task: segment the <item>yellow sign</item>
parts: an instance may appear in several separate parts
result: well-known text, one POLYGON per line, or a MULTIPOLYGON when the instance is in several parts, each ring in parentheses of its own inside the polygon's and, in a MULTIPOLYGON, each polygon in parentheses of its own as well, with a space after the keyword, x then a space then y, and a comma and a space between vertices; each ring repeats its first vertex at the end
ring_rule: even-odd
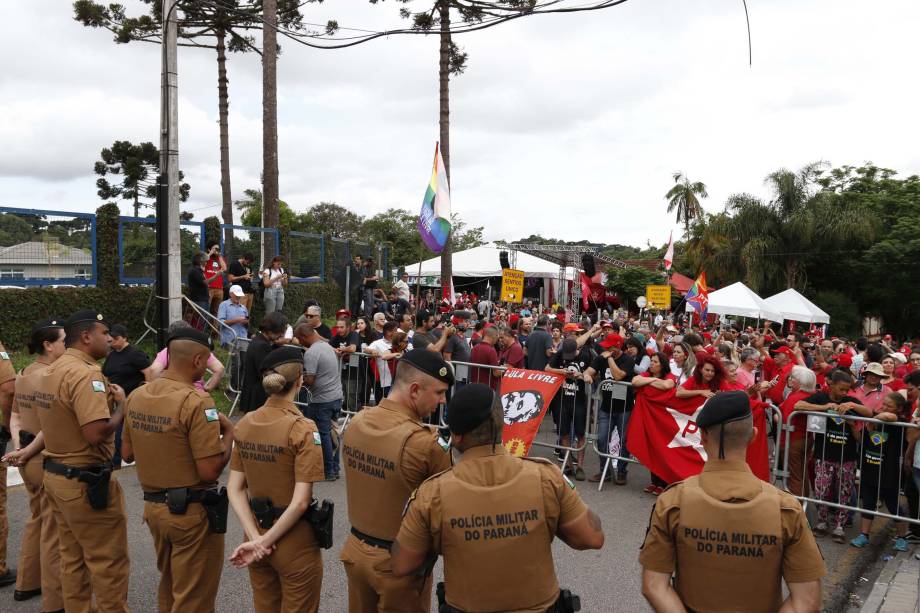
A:
POLYGON ((670 285, 646 285, 646 299, 647 301, 646 308, 651 309, 670 309, 671 305, 671 289, 670 285))
POLYGON ((509 268, 502 271, 501 300, 505 302, 519 303, 523 301, 525 272, 523 271, 509 268))

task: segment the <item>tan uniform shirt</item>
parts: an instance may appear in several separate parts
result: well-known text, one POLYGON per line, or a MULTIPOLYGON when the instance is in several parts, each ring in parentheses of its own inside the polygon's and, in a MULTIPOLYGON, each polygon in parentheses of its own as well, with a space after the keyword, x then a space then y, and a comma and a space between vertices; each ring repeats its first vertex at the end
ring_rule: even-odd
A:
POLYGON ((313 421, 305 418, 293 403, 270 396, 265 404, 256 411, 247 414, 236 424, 234 432, 234 445, 230 462, 231 470, 245 473, 250 498, 269 497, 275 507, 286 507, 291 503, 295 482, 310 483, 324 481, 325 477, 321 442, 319 433, 313 421))
POLYGON ((781 576, 788 583, 808 582, 820 579, 826 574, 826 568, 800 504, 793 496, 759 480, 745 463, 709 460, 700 474, 669 487, 657 500, 639 560, 643 567, 654 572, 676 573, 676 590, 687 607, 697 611, 776 611, 782 603, 781 576))
MULTIPOLYGON (((28 365, 16 379, 12 411, 19 415, 21 429, 33 435, 37 435, 41 429, 36 405, 34 399, 35 394, 40 391, 38 384, 42 381, 41 374, 49 365, 39 362, 34 362, 28 365)), ((15 441, 16 446, 19 447, 19 441, 15 441)))
POLYGON ((391 541, 395 539, 401 522, 401 513, 410 494, 429 476, 450 468, 451 458, 447 443, 439 440, 437 433, 419 422, 411 410, 388 399, 383 399, 378 406, 364 409, 353 418, 344 434, 343 443, 349 521, 355 529, 376 538, 391 541))
MULTIPOLYGON (((1 385, 16 378, 16 373, 12 363, 11 357, 0 342, 0 385, 1 385)), ((3 423, 2 411, 0 414, 0 423, 8 428, 9 428, 9 424, 3 423)))
POLYGON ((559 597, 559 588, 554 570, 551 545, 559 526, 578 519, 588 510, 572 485, 552 463, 541 459, 520 458, 509 455, 502 445, 469 448, 455 467, 425 481, 410 498, 397 540, 401 546, 417 551, 433 551, 443 555, 447 603, 462 610, 545 612, 559 597))
POLYGON ((75 467, 84 467, 110 461, 114 452, 114 433, 109 439, 98 445, 90 445, 83 436, 81 427, 92 422, 110 418, 113 403, 108 392, 108 382, 102 373, 100 365, 87 354, 76 349, 69 348, 62 357, 41 372, 42 380, 34 396, 45 441, 44 455, 56 461, 75 467))
POLYGON ((223 453, 218 413, 211 395, 200 391, 193 385, 177 380, 168 369, 162 377, 135 390, 128 398, 125 409, 123 440, 132 446, 137 465, 138 478, 145 491, 158 491, 168 488, 193 487, 207 487, 211 485, 200 480, 195 461, 223 453))

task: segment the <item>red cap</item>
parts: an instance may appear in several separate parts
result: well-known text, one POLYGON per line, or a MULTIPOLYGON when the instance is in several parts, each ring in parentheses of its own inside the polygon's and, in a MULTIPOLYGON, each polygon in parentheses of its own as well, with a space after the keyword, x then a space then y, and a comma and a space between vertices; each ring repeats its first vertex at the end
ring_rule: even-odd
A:
POLYGON ((344 317, 349 318, 351 317, 351 312, 347 309, 342 309, 336 310, 336 318, 340 318, 344 317))
POLYGON ((892 340, 892 336, 890 334, 886 334, 885 336, 884 334, 884 340, 888 340, 888 341, 892 340))
POLYGON ((601 347, 605 349, 609 349, 614 346, 622 348, 624 340, 620 335, 615 333, 611 333, 606 336, 603 340, 598 343, 601 347))
POLYGON ((563 328, 563 332, 568 332, 579 331, 583 329, 579 324, 575 323, 566 323, 563 328))
POLYGON ((852 365, 852 360, 851 356, 845 353, 837 355, 837 366, 841 368, 850 368, 852 365))
POLYGON ((509 316, 508 321, 510 326, 514 326, 516 322, 520 319, 520 315, 516 313, 514 313, 509 316))
POLYGON ((601 324, 603 329, 605 327, 611 327, 612 329, 612 325, 613 325, 611 320, 603 320, 601 324))
POLYGON ((773 355, 782 354, 787 355, 791 359, 795 359, 795 354, 788 346, 782 346, 772 351, 773 355))

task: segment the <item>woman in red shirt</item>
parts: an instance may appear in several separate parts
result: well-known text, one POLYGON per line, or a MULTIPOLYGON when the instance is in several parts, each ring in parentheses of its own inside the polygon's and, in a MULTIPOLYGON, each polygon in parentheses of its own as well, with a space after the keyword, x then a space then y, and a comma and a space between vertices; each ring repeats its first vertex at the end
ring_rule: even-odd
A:
POLYGON ((906 386, 902 379, 897 377, 895 374, 896 364, 895 359, 891 354, 882 359, 881 363, 882 369, 885 374, 881 381, 882 385, 888 386, 892 392, 896 392, 906 388, 906 386))
MULTIPOLYGON (((668 358, 664 353, 659 352, 650 356, 650 365, 646 375, 636 375, 632 380, 632 386, 637 397, 643 394, 648 388, 652 388, 664 391, 672 390, 676 385, 676 378, 670 371, 668 358)), ((656 475, 651 473, 651 482, 644 491, 657 496, 668 486, 667 482, 656 475)))
POLYGON ((700 396, 707 399, 713 396, 716 392, 728 390, 726 374, 720 359, 711 355, 699 357, 693 376, 677 388, 676 394, 677 398, 690 398, 696 396, 700 396))

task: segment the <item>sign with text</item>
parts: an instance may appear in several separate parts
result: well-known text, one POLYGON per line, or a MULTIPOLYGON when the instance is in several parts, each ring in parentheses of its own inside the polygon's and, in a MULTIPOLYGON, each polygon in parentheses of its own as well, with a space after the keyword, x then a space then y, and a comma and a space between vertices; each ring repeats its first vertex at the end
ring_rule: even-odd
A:
POLYGON ((645 308, 670 309, 671 305, 671 289, 670 285, 646 285, 646 298, 647 304, 645 308))
POLYGON ((503 375, 500 388, 504 417, 504 424, 502 441, 510 454, 520 457, 526 456, 549 406, 553 398, 564 381, 563 376, 542 371, 509 368, 503 375))
POLYGON ((502 270, 501 301, 507 302, 518 303, 523 301, 524 285, 525 276, 524 271, 508 268, 502 270))

